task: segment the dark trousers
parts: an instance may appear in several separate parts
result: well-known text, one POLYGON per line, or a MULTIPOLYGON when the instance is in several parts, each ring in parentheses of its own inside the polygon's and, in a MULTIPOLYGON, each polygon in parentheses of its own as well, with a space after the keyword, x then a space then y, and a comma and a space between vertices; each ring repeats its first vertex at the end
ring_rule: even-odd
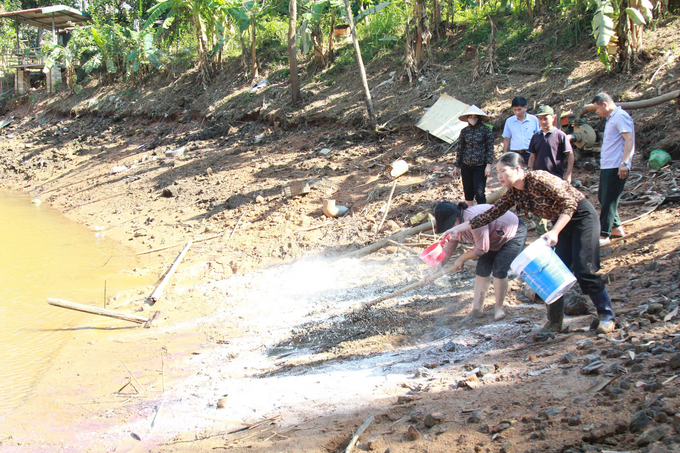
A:
POLYGON ((603 280, 596 272, 600 269, 599 229, 597 212, 591 203, 584 199, 579 202, 577 210, 570 221, 560 233, 558 237, 558 242, 555 248, 555 252, 575 276, 584 294, 590 296, 599 294, 605 287, 603 280))
POLYGON ((600 180, 598 192, 598 196, 601 207, 600 222, 600 235, 603 237, 609 237, 613 228, 621 226, 621 222, 618 212, 618 204, 624 189, 627 177, 625 179, 621 179, 618 174, 618 168, 614 169, 603 169, 600 173, 600 180))
POLYGON ((528 162, 531 154, 527 151, 529 150, 512 150, 512 152, 514 152, 518 154, 523 158, 525 165, 528 165, 528 162))
POLYGON ((489 277, 493 271, 494 278, 502 279, 507 277, 511 262, 523 251, 528 232, 523 220, 519 219, 518 229, 513 239, 504 244, 498 251, 490 251, 478 258, 476 270, 476 275, 482 277, 489 277))
POLYGON ((465 199, 466 200, 476 200, 477 204, 482 204, 486 203, 485 189, 486 185, 486 178, 484 174, 485 170, 485 165, 475 166, 471 166, 461 163, 461 175, 465 199))

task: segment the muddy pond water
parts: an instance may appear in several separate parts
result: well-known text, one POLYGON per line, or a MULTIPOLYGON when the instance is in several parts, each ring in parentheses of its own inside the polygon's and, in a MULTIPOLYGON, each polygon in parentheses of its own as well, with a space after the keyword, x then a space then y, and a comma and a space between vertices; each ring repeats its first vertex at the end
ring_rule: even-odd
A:
POLYGON ((0 341, 2 352, 0 356, 0 418, 29 398, 33 387, 40 379, 63 344, 84 329, 93 329, 105 333, 108 325, 121 325, 119 321, 47 305, 46 299, 52 297, 100 307, 104 306, 105 289, 109 299, 117 293, 152 284, 151 277, 143 277, 133 270, 140 265, 138 259, 130 249, 66 218, 60 213, 44 204, 33 204, 29 197, 0 190, 0 341))

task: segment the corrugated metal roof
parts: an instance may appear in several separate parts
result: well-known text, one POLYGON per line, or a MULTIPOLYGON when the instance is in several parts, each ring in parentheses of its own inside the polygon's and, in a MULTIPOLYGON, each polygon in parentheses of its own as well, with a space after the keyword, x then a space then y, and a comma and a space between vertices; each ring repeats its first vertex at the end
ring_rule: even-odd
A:
POLYGON ((72 28, 71 24, 80 24, 88 22, 92 20, 89 16, 73 8, 63 5, 56 5, 47 7, 0 13, 0 18, 9 18, 37 27, 49 30, 52 30, 54 24, 55 30, 62 30, 72 28))

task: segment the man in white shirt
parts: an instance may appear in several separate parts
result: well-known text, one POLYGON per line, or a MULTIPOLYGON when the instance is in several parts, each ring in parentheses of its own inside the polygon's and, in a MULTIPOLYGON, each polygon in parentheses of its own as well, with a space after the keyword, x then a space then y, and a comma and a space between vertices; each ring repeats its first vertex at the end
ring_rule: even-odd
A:
POLYGON ((540 128, 537 117, 527 113, 527 100, 523 97, 515 97, 512 102, 513 115, 506 120, 502 136, 504 137, 503 150, 504 153, 511 151, 520 154, 527 165, 530 157, 528 150, 531 139, 535 133, 539 132, 540 128))
POLYGON ((592 102, 596 108, 596 113, 602 117, 606 118, 606 123, 600 157, 600 180, 598 195, 601 207, 600 222, 600 245, 606 245, 614 238, 625 236, 618 212, 618 206, 630 169, 635 149, 635 136, 634 123, 630 115, 621 108, 617 106, 609 94, 603 92, 596 95, 592 102))

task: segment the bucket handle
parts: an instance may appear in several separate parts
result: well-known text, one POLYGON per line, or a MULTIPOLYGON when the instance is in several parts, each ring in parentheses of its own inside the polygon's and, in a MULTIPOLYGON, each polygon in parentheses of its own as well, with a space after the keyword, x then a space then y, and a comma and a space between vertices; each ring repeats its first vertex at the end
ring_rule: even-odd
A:
MULTIPOLYGON (((522 273, 526 275, 533 275, 541 273, 548 266, 549 266, 553 258, 556 254, 555 250, 553 247, 549 247, 551 250, 551 254, 550 258, 542 268, 534 272, 525 272, 523 269, 522 273)), ((545 240, 547 245, 547 240, 544 239, 544 238, 540 238, 544 240, 545 240)))

